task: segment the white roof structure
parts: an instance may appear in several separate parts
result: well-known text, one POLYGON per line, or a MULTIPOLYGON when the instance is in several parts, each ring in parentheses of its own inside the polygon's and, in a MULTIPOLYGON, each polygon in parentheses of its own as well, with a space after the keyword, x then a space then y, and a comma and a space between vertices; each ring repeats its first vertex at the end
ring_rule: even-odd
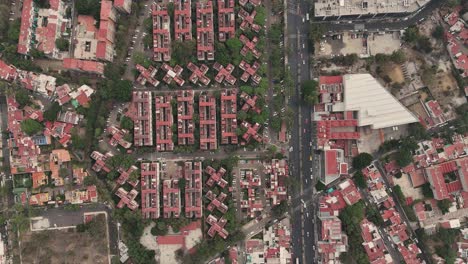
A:
POLYGON ((372 129, 378 129, 418 122, 418 118, 407 109, 394 97, 374 78, 369 74, 348 74, 343 77, 345 111, 358 111, 358 124, 360 127, 365 126, 371 126, 372 129))

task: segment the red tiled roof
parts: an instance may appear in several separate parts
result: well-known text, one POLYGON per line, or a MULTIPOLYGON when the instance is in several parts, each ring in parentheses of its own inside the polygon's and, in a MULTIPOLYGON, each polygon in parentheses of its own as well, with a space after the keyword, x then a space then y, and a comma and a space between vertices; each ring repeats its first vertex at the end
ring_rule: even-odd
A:
POLYGON ((326 84, 338 84, 343 82, 343 78, 340 74, 340 76, 320 76, 319 79, 319 85, 326 84))
POLYGON ((185 236, 181 235, 170 235, 166 236, 158 236, 157 235, 156 240, 159 245, 179 245, 184 246, 185 244, 185 236))
POLYGON ((0 78, 8 81, 12 81, 16 79, 18 74, 17 73, 16 69, 14 66, 6 64, 3 60, 0 60, 0 78))
POLYGON ((28 43, 30 24, 31 15, 31 11, 33 8, 33 0, 24 0, 23 2, 23 6, 21 18, 20 35, 19 33, 18 50, 17 48, 18 53, 23 54, 27 54, 28 50, 28 43))
POLYGON ((426 183, 427 181, 425 177, 424 178, 424 173, 422 169, 418 169, 418 170, 413 171, 409 173, 410 178, 413 186, 415 188, 420 186, 426 183))
POLYGON ((326 166, 325 169, 325 176, 329 175, 332 176, 336 175, 339 173, 337 157, 338 157, 337 152, 337 150, 327 150, 325 153, 326 166))
POLYGON ((63 64, 64 68, 69 69, 76 70, 80 70, 93 73, 104 74, 104 64, 100 62, 95 61, 83 60, 68 58, 63 59, 63 64))

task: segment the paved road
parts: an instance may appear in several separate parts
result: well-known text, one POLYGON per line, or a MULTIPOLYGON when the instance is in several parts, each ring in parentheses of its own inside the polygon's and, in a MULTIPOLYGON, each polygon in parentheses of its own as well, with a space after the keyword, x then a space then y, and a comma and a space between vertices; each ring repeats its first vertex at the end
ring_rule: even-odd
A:
MULTIPOLYGON (((126 61, 126 65, 125 72, 123 76, 124 79, 133 80, 133 69, 135 69, 135 64, 133 58, 134 52, 144 52, 143 41, 144 35, 146 34, 144 24, 144 20, 150 17, 152 8, 151 3, 154 1, 143 0, 144 4, 138 16, 138 22, 137 27, 134 34, 130 37, 132 37, 131 41, 133 42, 129 45, 134 48, 129 48, 128 53, 129 61, 126 61)), ((131 32, 133 31, 128 31, 131 32)))
POLYGON ((315 244, 316 239, 315 224, 315 200, 312 195, 316 178, 319 173, 319 167, 315 165, 315 161, 318 156, 312 154, 312 150, 310 144, 312 137, 311 108, 303 104, 300 95, 300 86, 305 80, 309 80, 312 77, 310 73, 307 34, 309 28, 307 20, 303 22, 306 13, 302 10, 309 10, 309 2, 304 0, 290 0, 287 4, 287 38, 286 42, 290 51, 285 65, 289 65, 291 75, 295 84, 295 94, 291 95, 290 106, 296 114, 291 134, 290 146, 292 150, 289 157, 291 168, 291 177, 295 178, 299 183, 299 188, 291 192, 291 208, 301 208, 301 210, 292 210, 292 232, 293 254, 297 259, 299 263, 316 263, 315 244))
MULTIPOLYGON (((411 224, 406 214, 403 209, 401 204, 398 198, 395 193, 391 190, 390 194, 395 202, 396 206, 395 206, 398 211, 402 217, 403 221, 404 221, 408 228, 406 229, 410 231, 410 236, 413 240, 417 237, 415 231, 411 228, 411 224)), ((387 188, 390 188, 391 186, 388 180, 387 175, 384 170, 380 162, 374 160, 374 164, 376 167, 380 172, 387 188)), ((419 241, 415 241, 417 245, 421 250, 422 252, 421 256, 426 263, 431 263, 429 259, 430 254, 429 253, 424 251, 425 248, 423 244, 419 241)))
POLYGON ((371 31, 384 30, 400 30, 405 28, 409 26, 417 24, 421 19, 425 18, 433 11, 448 1, 440 0, 434 0, 427 5, 417 13, 411 15, 406 18, 397 18, 388 17, 388 19, 367 19, 362 21, 356 20, 349 20, 343 19, 339 20, 339 24, 337 23, 338 21, 314 21, 314 23, 318 23, 323 24, 328 32, 338 32, 343 31, 354 30, 359 27, 363 26, 365 30, 371 31), (351 23, 347 22, 351 21, 351 23))

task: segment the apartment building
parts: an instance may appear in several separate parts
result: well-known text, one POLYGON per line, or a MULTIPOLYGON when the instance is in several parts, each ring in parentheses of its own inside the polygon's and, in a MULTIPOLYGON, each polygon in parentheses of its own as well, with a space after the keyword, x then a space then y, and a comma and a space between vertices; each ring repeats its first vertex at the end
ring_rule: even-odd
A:
POLYGON ((196 3, 196 7, 197 35, 197 54, 198 60, 214 60, 214 39, 213 16, 213 5, 211 0, 203 0, 196 3))
POLYGON ((181 41, 192 40, 192 25, 191 4, 191 0, 175 0, 174 3, 175 8, 174 13, 174 19, 175 27, 174 25, 175 37, 175 41, 181 41))
POLYGON ((155 162, 149 163, 142 163, 140 168, 141 172, 141 202, 142 212, 143 218, 148 219, 155 219, 159 218, 160 214, 160 203, 159 182, 160 172, 159 163, 155 162))
POLYGON ((174 147, 172 128, 173 122, 173 116, 171 103, 172 95, 166 95, 164 96, 155 96, 155 103, 156 127, 156 147, 157 151, 173 151, 174 147))
POLYGON ((217 149, 217 134, 216 125, 217 121, 216 116, 216 98, 211 94, 202 94, 199 98, 199 119, 200 127, 200 150, 212 150, 217 149))
POLYGON ((133 93, 131 105, 129 107, 127 114, 134 122, 134 144, 136 147, 149 146, 153 146, 153 130, 152 97, 152 93, 148 91, 134 91, 133 93))
POLYGON ((221 144, 238 144, 238 138, 236 130, 237 130, 237 90, 227 90, 227 89, 221 92, 221 144))
POLYGON ((188 218, 202 218, 202 162, 185 162, 183 174, 186 182, 185 185, 185 217, 188 218))
POLYGON ((219 30, 218 35, 219 41, 224 42, 230 38, 235 37, 235 12, 234 14, 235 0, 218 0, 218 28, 219 30))
POLYGON ((177 109, 178 113, 177 114, 178 118, 177 122, 178 136, 178 145, 193 145, 195 140, 194 135, 194 123, 193 119, 194 107, 194 90, 180 90, 177 94, 177 109))
POLYGON ((164 3, 154 3, 152 8, 153 24, 153 42, 154 60, 159 62, 164 61, 170 61, 171 57, 171 46, 170 23, 170 19, 166 4, 164 3))

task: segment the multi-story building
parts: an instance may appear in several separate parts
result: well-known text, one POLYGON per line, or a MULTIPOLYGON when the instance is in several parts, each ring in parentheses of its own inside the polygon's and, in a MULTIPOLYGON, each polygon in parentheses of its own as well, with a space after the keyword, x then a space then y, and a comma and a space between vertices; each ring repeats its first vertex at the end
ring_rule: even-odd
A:
POLYGON ((191 7, 191 0, 175 0, 174 3, 175 8, 174 13, 174 20, 175 41, 181 41, 192 40, 192 30, 191 7))
POLYGON ((154 3, 152 12, 153 18, 153 41, 154 61, 170 61, 171 57, 171 52, 170 50, 171 46, 170 23, 170 19, 166 5, 162 3, 154 3))
POLYGON ((388 15, 397 16, 405 16, 418 11, 431 1, 429 0, 389 0, 385 1, 375 0, 368 0, 364 1, 358 0, 322 0, 320 1, 315 1, 314 8, 315 17, 324 19, 359 19, 383 17, 388 15))
POLYGON ((236 130, 237 130, 237 90, 227 90, 227 89, 221 92, 221 144, 238 144, 238 138, 236 130))
POLYGON ((180 190, 178 186, 178 179, 173 179, 169 180, 164 180, 163 183, 163 218, 169 218, 173 217, 178 218, 180 215, 181 209, 180 190))
POLYGON ((200 67, 196 65, 191 62, 189 62, 187 66, 187 67, 192 73, 189 79, 193 84, 197 85, 198 83, 199 82, 205 86, 209 84, 211 80, 206 75, 209 69, 209 67, 204 64, 203 63, 200 67))
POLYGON ((160 172, 159 163, 155 162, 149 163, 141 163, 141 204, 143 217, 146 219, 155 219, 159 218, 160 214, 160 203, 159 182, 160 172))
POLYGON ((136 66, 136 70, 141 74, 137 77, 136 81, 141 85, 146 85, 146 83, 150 83, 151 85, 155 87, 159 85, 159 81, 155 79, 155 76, 158 71, 155 67, 151 66, 150 65, 148 69, 139 64, 137 64, 136 66))
POLYGON ((60 51, 56 46, 55 41, 65 35, 67 27, 70 27, 71 21, 66 16, 66 10, 67 6, 65 1, 50 1, 48 8, 42 8, 37 5, 34 0, 25 0, 22 4, 23 6, 21 18, 21 23, 17 51, 21 54, 28 54, 32 49, 36 49, 53 58, 60 58, 59 55, 60 51))
POLYGON ((116 9, 123 13, 131 14, 131 10, 132 0, 114 0, 114 5, 116 9))
POLYGON ((128 116, 133 120, 134 124, 134 145, 138 147, 145 146, 153 146, 153 134, 152 101, 152 93, 148 91, 134 91, 131 104, 127 113, 128 116))
POLYGON ((196 3, 197 39, 197 56, 198 60, 214 60, 214 39, 213 16, 213 7, 212 0, 203 0, 196 3))
POLYGON ((184 169, 183 173, 185 180, 185 216, 188 218, 202 218, 202 162, 184 162, 184 169))
POLYGON ((216 125, 217 121, 216 116, 216 98, 211 94, 202 94, 199 98, 199 112, 200 134, 200 150, 212 150, 217 149, 217 134, 216 125))
POLYGON ((235 1, 233 0, 218 0, 218 27, 219 31, 218 35, 219 41, 223 42, 230 38, 235 37, 235 15, 234 11, 235 1))
POLYGON ((173 136, 172 132, 173 118, 171 102, 172 96, 168 95, 163 96, 155 96, 155 103, 156 127, 156 149, 159 151, 172 151, 174 148, 173 136))
POLYGON ((213 66, 213 68, 217 71, 218 71, 217 75, 215 77, 215 81, 221 84, 224 80, 225 82, 231 85, 233 85, 235 84, 237 79, 232 75, 233 70, 234 72, 235 66, 231 64, 229 64, 225 67, 222 65, 216 62, 215 62, 213 66))
POLYGON ((194 132, 194 123, 193 119, 194 107, 194 94, 193 90, 179 90, 177 96, 177 111, 178 119, 177 123, 178 131, 178 145, 192 145, 195 143, 194 132))
POLYGON ((239 63, 239 68, 244 71, 240 78, 243 82, 246 82, 251 78, 254 84, 259 84, 262 78, 257 72, 260 67, 260 62, 256 61, 251 65, 245 61, 243 60, 239 63))

